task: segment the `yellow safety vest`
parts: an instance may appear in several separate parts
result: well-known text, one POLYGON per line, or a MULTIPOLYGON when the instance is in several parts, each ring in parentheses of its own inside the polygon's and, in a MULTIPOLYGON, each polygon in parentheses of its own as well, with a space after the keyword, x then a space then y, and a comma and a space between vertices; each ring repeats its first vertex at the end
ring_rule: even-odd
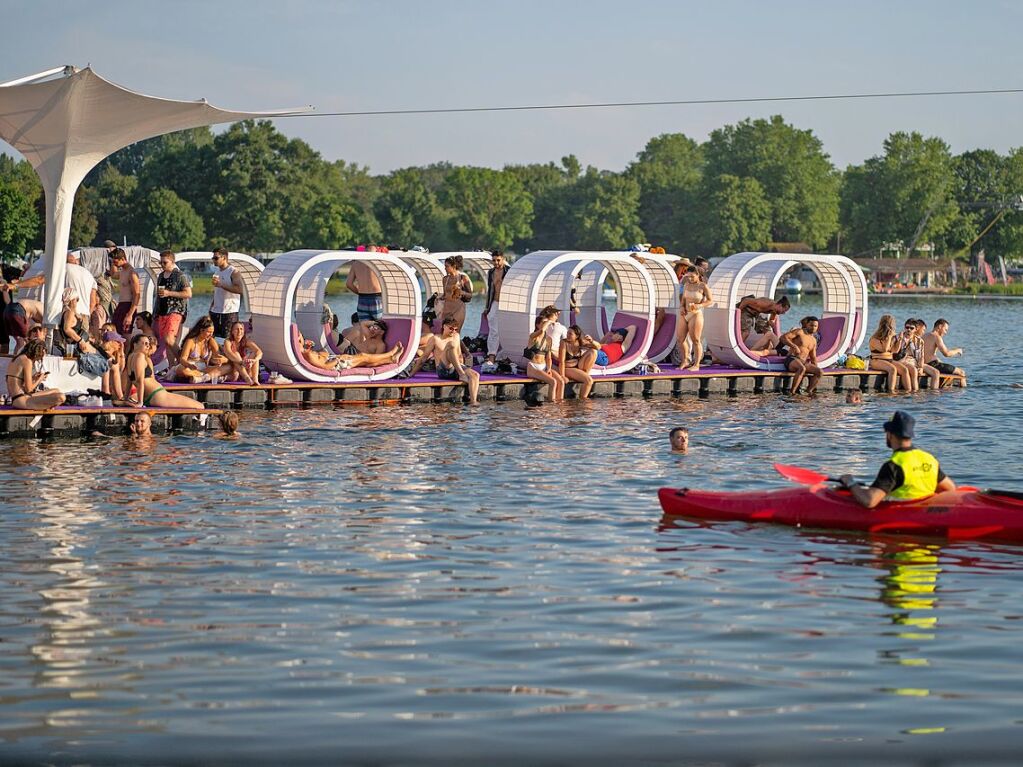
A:
POLYGON ((915 500, 933 495, 937 490, 939 465, 938 460, 932 455, 922 450, 916 449, 898 450, 893 453, 890 460, 902 469, 904 476, 904 483, 890 494, 889 498, 898 501, 915 500))

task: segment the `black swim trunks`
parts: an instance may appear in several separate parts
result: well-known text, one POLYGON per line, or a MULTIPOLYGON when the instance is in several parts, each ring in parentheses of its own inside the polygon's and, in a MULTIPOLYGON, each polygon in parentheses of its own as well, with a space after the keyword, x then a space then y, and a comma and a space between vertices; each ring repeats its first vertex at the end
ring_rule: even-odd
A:
POLYGON ((956 369, 954 365, 936 360, 933 360, 927 363, 927 364, 936 369, 943 375, 953 375, 956 369))
POLYGON ((789 366, 792 361, 796 361, 803 362, 798 356, 789 354, 791 355, 786 356, 784 360, 784 366, 787 371, 789 366))
POLYGON ((439 379, 448 380, 459 380, 458 370, 454 367, 450 367, 437 363, 437 375, 439 379))

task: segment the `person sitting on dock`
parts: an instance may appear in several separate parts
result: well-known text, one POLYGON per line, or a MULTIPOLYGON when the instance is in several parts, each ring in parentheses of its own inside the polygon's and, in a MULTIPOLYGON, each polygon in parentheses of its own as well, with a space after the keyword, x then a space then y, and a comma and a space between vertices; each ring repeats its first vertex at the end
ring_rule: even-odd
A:
POLYGON ((262 349, 247 335, 245 322, 235 321, 230 328, 222 350, 231 367, 228 380, 241 380, 250 385, 257 385, 259 381, 259 368, 262 357, 262 349))
POLYGON ((876 330, 869 340, 870 360, 870 368, 887 374, 887 391, 893 394, 898 388, 900 380, 905 391, 915 391, 918 386, 917 373, 903 362, 902 347, 902 338, 896 333, 893 314, 884 314, 880 319, 876 330), (895 355, 899 355, 899 359, 895 360, 895 355))
POLYGON ((479 373, 464 364, 461 346, 461 339, 458 332, 458 320, 454 317, 446 317, 443 322, 441 334, 431 335, 421 355, 415 361, 409 372, 409 378, 420 371, 427 360, 433 359, 436 365, 437 377, 442 380, 460 380, 467 385, 470 404, 476 404, 478 400, 479 383, 480 379, 479 373))
POLYGON ((942 318, 935 321, 932 331, 923 336, 924 352, 923 356, 927 364, 943 375, 952 375, 963 376, 962 386, 965 386, 965 373, 963 369, 937 359, 938 352, 947 358, 960 356, 964 353, 962 348, 949 349, 944 342, 944 338, 950 327, 948 320, 942 318))
POLYGON ((7 368, 6 377, 7 391, 11 398, 11 406, 16 409, 33 410, 48 410, 64 403, 65 397, 60 390, 53 388, 44 388, 37 391, 45 382, 50 372, 46 371, 36 372, 36 367, 41 364, 46 354, 46 347, 42 341, 32 340, 26 342, 21 350, 12 360, 7 368))
POLYGON ((629 325, 624 328, 611 329, 602 337, 596 360, 597 365, 606 366, 618 362, 628 351, 636 335, 636 325, 629 325))
POLYGON ((404 350, 403 344, 399 343, 389 352, 373 354, 360 352, 352 353, 345 352, 339 355, 332 354, 324 350, 316 350, 312 341, 300 337, 303 358, 312 366, 330 370, 342 371, 353 368, 361 368, 374 367, 397 362, 400 358, 404 350))
POLYGON ((179 382, 204 383, 221 383, 232 370, 231 364, 221 352, 219 345, 214 337, 215 329, 213 320, 207 315, 200 318, 186 335, 181 344, 178 364, 170 370, 169 380, 179 382))
POLYGON ((136 391, 125 401, 133 407, 150 407, 204 410, 203 404, 189 397, 167 391, 155 378, 152 357, 156 349, 156 341, 152 336, 136 335, 130 341, 125 373, 124 389, 126 393, 130 393, 133 386, 136 391))
POLYGON ((926 331, 926 324, 923 320, 915 319, 908 319, 904 324, 904 331, 902 335, 902 344, 905 355, 901 361, 909 368, 911 375, 915 375, 918 383, 921 374, 928 376, 929 390, 938 391, 940 384, 940 374, 938 370, 924 362, 924 347, 923 338, 926 331))
POLYGON ((577 399, 587 399, 593 387, 594 379, 589 372, 595 364, 598 352, 597 345, 590 337, 585 335, 577 324, 569 327, 558 358, 560 372, 569 380, 580 384, 577 399))
POLYGON ((849 490, 855 502, 868 509, 873 509, 886 498, 892 501, 910 501, 928 497, 938 492, 953 491, 957 486, 941 469, 938 461, 933 455, 912 446, 915 429, 915 418, 905 411, 896 411, 890 420, 884 423, 887 446, 894 452, 881 468, 874 481, 869 487, 856 483, 851 474, 840 476, 840 484, 849 490))
POLYGON ((372 320, 362 320, 341 331, 338 340, 339 354, 344 355, 371 354, 382 354, 387 352, 385 338, 388 328, 386 322, 380 318, 372 320))
POLYGON ((523 350, 522 355, 526 363, 526 376, 547 385, 547 402, 559 402, 563 400, 566 378, 554 369, 551 351, 551 339, 546 333, 548 325, 553 321, 542 313, 535 319, 534 330, 527 339, 527 345, 523 350))
POLYGON ((809 376, 807 395, 814 395, 823 372, 817 364, 816 350, 817 346, 816 334, 819 326, 819 319, 813 316, 806 316, 800 322, 800 326, 784 334, 780 341, 788 347, 788 356, 784 359, 785 368, 793 374, 790 390, 792 394, 797 394, 804 377, 809 376))

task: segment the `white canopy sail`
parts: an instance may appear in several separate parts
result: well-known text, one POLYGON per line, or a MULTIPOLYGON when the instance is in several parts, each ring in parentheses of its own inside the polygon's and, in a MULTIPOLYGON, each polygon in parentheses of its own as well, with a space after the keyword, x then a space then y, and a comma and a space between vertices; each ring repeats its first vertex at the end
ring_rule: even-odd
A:
POLYGON ((61 313, 60 297, 64 284, 65 264, 74 195, 89 171, 110 154, 140 140, 180 130, 252 118, 288 115, 308 111, 304 109, 269 112, 241 112, 218 109, 204 101, 179 101, 148 96, 125 89, 102 78, 89 68, 64 67, 0 84, 0 138, 19 151, 35 169, 42 183, 46 204, 46 224, 44 313, 46 325, 55 326, 61 313))

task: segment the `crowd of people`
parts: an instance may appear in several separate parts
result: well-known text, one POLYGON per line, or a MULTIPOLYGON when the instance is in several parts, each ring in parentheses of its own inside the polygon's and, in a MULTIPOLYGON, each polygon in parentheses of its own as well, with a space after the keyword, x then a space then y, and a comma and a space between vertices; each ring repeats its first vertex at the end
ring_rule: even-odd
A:
MULTIPOLYGON (((114 405, 202 408, 194 399, 168 391, 163 383, 260 383, 262 353, 238 315, 243 286, 225 248, 211 254, 213 295, 208 312, 186 328, 191 285, 170 250, 160 253, 154 312, 141 311, 141 280, 122 249, 107 241, 109 269, 97 279, 69 253, 61 317, 52 339, 53 350, 77 361, 82 370, 102 377, 102 395, 114 405)), ((435 371, 439 380, 464 382, 471 402, 477 401, 481 375, 473 368, 474 352, 490 352, 480 369, 484 372, 499 372, 501 290, 509 267, 503 251, 492 252, 482 316, 489 322, 486 338, 464 339, 461 332, 474 291, 460 255, 445 259, 442 291, 428 299, 416 356, 401 376, 412 376, 425 369, 435 371)), ((575 325, 564 325, 558 307, 543 307, 521 354, 525 375, 539 384, 549 402, 561 401, 570 382, 578 385, 577 397, 588 398, 594 384, 593 367, 618 363, 636 340, 636 326, 614 327, 598 340, 575 325)), ((48 387, 40 363, 47 349, 41 302, 16 295, 18 291, 43 284, 44 278, 0 280, 0 297, 4 303, 0 345, 6 350, 14 340, 14 357, 7 372, 7 388, 14 408, 35 409, 53 407, 65 401, 61 391, 48 387)), ((381 283, 371 265, 357 260, 350 265, 346 286, 358 297, 351 324, 337 333, 335 349, 318 349, 311 340, 301 339, 302 359, 314 368, 338 371, 396 363, 405 351, 400 343, 387 347, 381 283)), ((924 320, 908 319, 901 333, 896 332, 893 316, 885 314, 870 339, 869 368, 886 373, 889 391, 918 391, 923 376, 932 390, 939 387, 941 375, 962 374, 962 370, 938 358, 958 356, 962 349, 949 349, 944 342, 950 323, 939 318, 928 333, 924 320)), ((805 379, 808 393, 813 395, 823 373, 817 363, 818 319, 810 315, 786 333, 776 333, 776 319, 791 310, 789 299, 746 296, 737 305, 743 342, 753 357, 780 354, 792 378, 791 391, 797 392, 805 379)), ((702 342, 703 310, 714 304, 707 282, 709 261, 683 258, 673 264, 680 285, 674 361, 681 369, 698 371, 706 359, 702 342)), ((665 321, 661 309, 654 323, 665 321)))

